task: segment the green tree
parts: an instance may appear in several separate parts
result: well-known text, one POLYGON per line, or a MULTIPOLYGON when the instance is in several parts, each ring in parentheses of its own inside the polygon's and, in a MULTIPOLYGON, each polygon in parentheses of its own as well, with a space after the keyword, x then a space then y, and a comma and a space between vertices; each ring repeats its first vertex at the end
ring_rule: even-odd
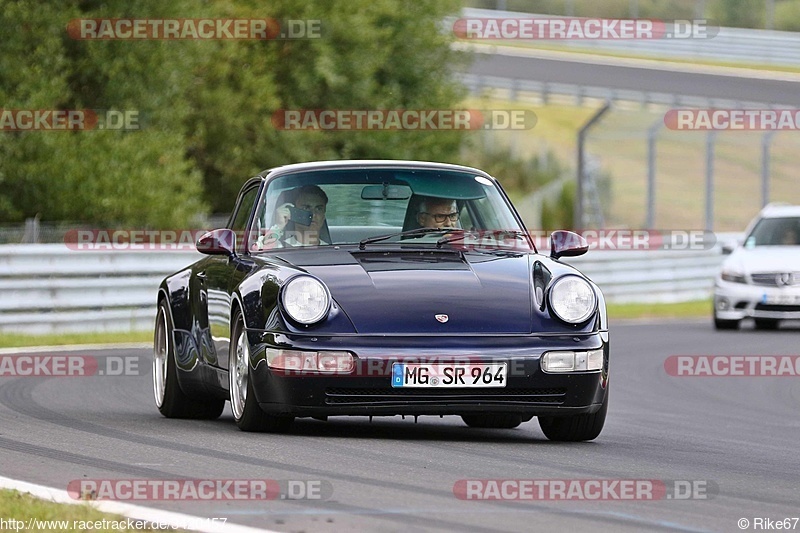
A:
POLYGON ((190 120, 190 153, 205 175, 206 199, 217 213, 230 210, 235 194, 245 178, 266 168, 294 162, 348 158, 430 159, 435 160, 454 159, 465 133, 457 131, 289 131, 277 130, 271 121, 276 110, 323 109, 449 109, 457 106, 464 94, 451 75, 466 59, 449 48, 453 36, 439 25, 444 16, 458 10, 457 2, 433 0, 281 0, 265 5, 255 2, 225 5, 239 16, 273 17, 280 20, 320 20, 322 38, 233 43, 214 42, 188 97, 193 110, 190 120))
POLYGON ((764 0, 713 0, 708 7, 708 13, 714 24, 721 26, 739 27, 746 28, 764 28, 765 4, 764 0))
MULTIPOLYGON (((97 3, 76 1, 55 3, 27 0, 6 0, 0 18, 0 98, 5 109, 75 109, 124 110, 137 112, 146 126, 139 131, 48 131, 2 132, 0 143, 0 220, 13 221, 39 214, 43 220, 70 220, 100 224, 183 226, 205 209, 201 201, 202 180, 185 153, 185 119, 189 108, 183 103, 188 77, 180 74, 191 69, 194 58, 177 50, 180 43, 167 42, 97 41, 75 41, 66 34, 69 20, 84 17, 135 17, 124 2, 97 3)), ((179 2, 168 5, 156 0, 140 0, 136 11, 164 17, 183 13, 179 2)))
POLYGON ((55 3, 38 0, 4 0, 0 16, 0 96, 5 109, 105 109, 138 111, 144 126, 140 131, 4 132, 0 135, 0 221, 16 221, 39 214, 43 220, 69 220, 99 224, 174 226, 188 224, 209 205, 214 212, 229 211, 240 185, 248 177, 270 166, 320 159, 363 158, 455 160, 465 133, 460 131, 281 131, 271 123, 278 109, 448 109, 458 106, 463 94, 451 75, 465 59, 449 47, 454 36, 440 24, 445 15, 458 11, 456 0, 277 0, 267 4, 254 0, 173 1, 71 0, 55 3), (320 20, 322 38, 297 40, 241 41, 232 40, 194 41, 73 40, 67 33, 67 23, 76 18, 266 18, 320 20))

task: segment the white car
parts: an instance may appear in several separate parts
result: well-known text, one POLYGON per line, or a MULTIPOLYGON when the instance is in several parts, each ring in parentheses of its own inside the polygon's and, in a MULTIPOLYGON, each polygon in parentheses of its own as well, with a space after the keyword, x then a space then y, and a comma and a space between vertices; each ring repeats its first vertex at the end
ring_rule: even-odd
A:
POLYGON ((776 329, 781 319, 800 319, 800 207, 781 204, 770 204, 763 209, 747 228, 743 245, 723 246, 723 253, 729 253, 716 279, 714 295, 714 321, 716 329, 736 329, 743 318, 754 318, 756 329, 776 329))

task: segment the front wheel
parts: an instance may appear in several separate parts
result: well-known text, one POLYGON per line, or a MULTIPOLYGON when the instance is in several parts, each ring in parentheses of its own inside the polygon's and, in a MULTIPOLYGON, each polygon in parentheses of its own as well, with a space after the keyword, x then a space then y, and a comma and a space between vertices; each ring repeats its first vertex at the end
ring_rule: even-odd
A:
POLYGON ((170 314, 165 300, 160 300, 158 307, 154 336, 153 383, 155 402, 162 415, 168 418, 215 419, 219 417, 223 411, 225 402, 216 398, 198 399, 187 396, 179 387, 173 342, 173 327, 170 314))
POLYGON ((607 414, 609 394, 607 390, 605 398, 600 409, 595 413, 561 416, 538 417, 540 426, 547 439, 555 441, 586 441, 595 439, 602 431, 607 414))
POLYGON ((717 318, 716 309, 714 312, 714 321, 715 329, 720 330, 737 330, 739 327, 739 320, 731 320, 721 319, 717 318))
POLYGON ((257 402, 250 377, 250 353, 243 319, 240 312, 237 312, 234 318, 229 354, 229 381, 231 410, 237 425, 242 431, 265 432, 283 432, 289 429, 295 417, 270 415, 263 412, 257 402))

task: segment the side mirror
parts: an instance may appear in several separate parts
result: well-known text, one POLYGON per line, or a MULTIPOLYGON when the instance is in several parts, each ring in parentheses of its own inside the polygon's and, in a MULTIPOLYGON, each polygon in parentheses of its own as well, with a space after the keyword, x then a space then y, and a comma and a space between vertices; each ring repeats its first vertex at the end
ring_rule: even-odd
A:
POLYGON ((230 229, 224 228, 210 231, 201 236, 196 243, 196 247, 199 252, 209 255, 225 255, 229 257, 234 255, 235 244, 236 240, 235 232, 230 229))
POLYGON ((723 255, 729 255, 733 252, 737 245, 737 243, 735 242, 725 242, 727 243, 723 243, 721 247, 721 251, 723 255))
POLYGON ((589 247, 588 243, 584 237, 573 232, 562 230, 551 232, 550 239, 550 257, 557 259, 564 257, 579 256, 584 254, 588 251, 589 247))

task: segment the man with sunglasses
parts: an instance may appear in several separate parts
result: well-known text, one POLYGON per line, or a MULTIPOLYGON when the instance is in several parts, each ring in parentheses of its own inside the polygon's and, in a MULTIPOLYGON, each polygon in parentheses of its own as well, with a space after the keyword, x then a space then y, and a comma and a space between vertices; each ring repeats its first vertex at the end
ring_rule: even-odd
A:
POLYGON ((456 228, 460 226, 459 221, 459 214, 456 201, 442 198, 433 198, 427 197, 419 205, 417 216, 417 221, 422 228, 456 228))

